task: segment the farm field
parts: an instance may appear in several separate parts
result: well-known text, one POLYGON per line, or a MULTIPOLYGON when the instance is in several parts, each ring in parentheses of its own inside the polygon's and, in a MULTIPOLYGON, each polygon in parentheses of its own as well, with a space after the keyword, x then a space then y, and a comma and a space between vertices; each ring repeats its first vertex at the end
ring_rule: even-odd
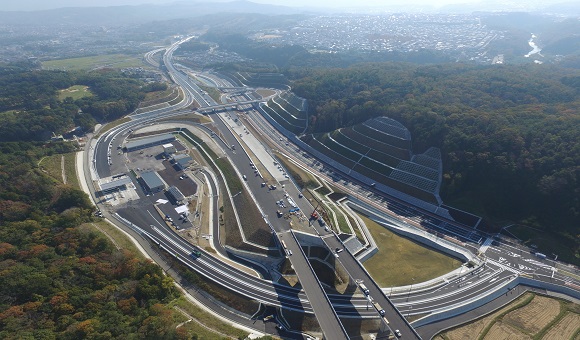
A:
POLYGON ((507 339, 577 340, 580 335, 580 305, 566 301, 527 292, 509 304, 489 315, 459 327, 444 332, 433 338, 437 340, 468 340, 475 339, 482 340, 507 339))
POLYGON ((379 249, 379 252, 363 263, 365 267, 381 287, 386 287, 408 285, 425 281, 432 279, 447 273, 457 268, 461 265, 460 261, 444 254, 425 247, 410 240, 396 234, 366 217, 367 216, 359 215, 369 230, 379 249))
POLYGON ((76 70, 89 70, 97 68, 102 68, 106 67, 111 68, 141 67, 145 66, 140 56, 134 56, 122 54, 113 54, 109 55, 104 55, 75 58, 46 61, 42 63, 42 69, 75 71, 76 70))
POLYGON ((80 85, 74 85, 70 87, 59 91, 58 98, 61 102, 62 101, 68 97, 70 97, 74 100, 80 99, 81 98, 93 96, 88 86, 80 85))

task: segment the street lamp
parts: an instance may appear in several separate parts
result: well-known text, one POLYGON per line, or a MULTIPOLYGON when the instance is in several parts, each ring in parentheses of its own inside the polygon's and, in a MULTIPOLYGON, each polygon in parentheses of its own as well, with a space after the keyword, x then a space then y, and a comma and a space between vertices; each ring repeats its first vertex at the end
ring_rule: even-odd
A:
POLYGON ((408 294, 406 301, 408 302, 410 294, 411 291, 414 283, 414 278, 412 278, 412 283, 409 289, 408 294))

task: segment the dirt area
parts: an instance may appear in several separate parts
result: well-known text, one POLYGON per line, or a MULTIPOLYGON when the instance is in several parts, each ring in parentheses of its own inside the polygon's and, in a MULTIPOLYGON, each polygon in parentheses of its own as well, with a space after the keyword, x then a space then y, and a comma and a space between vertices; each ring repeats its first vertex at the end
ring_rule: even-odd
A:
POLYGON ((551 322, 560 312, 560 305, 559 301, 546 297, 537 295, 529 304, 507 315, 503 318, 503 322, 511 325, 529 334, 534 335, 551 322))
MULTIPOLYGON (((263 98, 272 96, 276 94, 276 91, 271 90, 267 89, 257 89, 255 92, 262 96, 263 98)), ((263 36, 266 37, 276 37, 274 36, 263 36)))
POLYGON ((492 327, 484 339, 496 339, 525 340, 532 338, 517 329, 513 327, 508 324, 501 322, 496 322, 492 327))
POLYGON ((580 327, 580 314, 568 312, 560 322, 559 322, 548 332, 545 335, 542 339, 549 340, 565 340, 572 339, 572 336, 578 332, 580 327))
POLYGON ((163 146, 155 146, 145 149, 124 153, 128 160, 127 166, 131 169, 138 171, 158 171, 166 169, 164 165, 161 161, 162 159, 161 155, 163 152, 163 146))

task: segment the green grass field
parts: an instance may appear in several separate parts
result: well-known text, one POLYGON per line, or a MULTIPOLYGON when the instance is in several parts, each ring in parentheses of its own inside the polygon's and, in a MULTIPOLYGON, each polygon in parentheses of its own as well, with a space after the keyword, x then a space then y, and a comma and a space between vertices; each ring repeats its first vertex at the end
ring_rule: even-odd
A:
POLYGON ((61 160, 64 155, 64 169, 67 180, 67 184, 72 186, 77 189, 80 189, 80 186, 76 172, 76 161, 75 159, 77 153, 73 152, 62 155, 63 154, 58 154, 46 157, 43 158, 39 163, 39 167, 44 171, 51 177, 58 181, 58 182, 63 183, 62 170, 62 165, 61 160))
POLYGON ((65 59, 46 61, 41 64, 44 69, 70 70, 90 70, 96 68, 106 67, 111 68, 142 67, 146 66, 143 62, 141 56, 136 56, 121 54, 113 54, 109 55, 104 55, 75 58, 65 59))
POLYGON ((386 287, 406 285, 422 282, 435 278, 451 271, 459 267, 461 262, 444 254, 425 247, 406 238, 400 236, 364 216, 360 215, 361 219, 365 222, 379 249, 378 253, 368 260, 363 263, 365 267, 381 287, 386 287))
POLYGON ((58 154, 50 156, 44 157, 38 164, 40 168, 44 171, 51 177, 61 183, 63 182, 62 173, 61 163, 61 159, 62 155, 58 154))
POLYGON ((68 97, 70 97, 74 100, 80 99, 81 98, 93 96, 93 95, 87 86, 79 85, 74 85, 70 87, 59 91, 58 98, 61 102, 62 101, 68 97))
POLYGON ((72 153, 68 153, 64 155, 65 159, 64 166, 65 173, 67 178, 67 184, 72 186, 77 189, 81 190, 79 182, 76 171, 76 154, 77 153, 73 152, 72 153))

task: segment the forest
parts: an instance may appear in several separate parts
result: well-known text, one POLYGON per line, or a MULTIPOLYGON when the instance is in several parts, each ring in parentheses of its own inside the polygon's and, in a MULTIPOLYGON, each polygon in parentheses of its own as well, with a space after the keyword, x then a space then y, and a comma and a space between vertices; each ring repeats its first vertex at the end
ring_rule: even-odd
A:
POLYGON ((86 338, 119 339, 167 339, 176 337, 171 309, 163 305, 178 295, 171 278, 163 275, 160 267, 125 250, 116 250, 107 238, 90 226, 94 209, 85 193, 56 181, 38 169, 37 162, 44 156, 74 151, 71 143, 3 142, 0 146, 0 339, 73 339, 86 338))
POLYGON ((147 85, 119 71, 107 69, 89 72, 73 72, 34 70, 0 67, 0 119, 2 123, 0 127, 0 141, 20 141, 35 140, 39 141, 50 139, 52 133, 61 134, 79 126, 86 132, 90 132, 97 122, 107 122, 118 118, 134 110, 144 97, 146 92, 156 91, 156 86, 147 85), (57 95, 59 90, 65 89, 73 85, 87 85, 93 95, 73 100, 71 96, 59 101, 57 95))
POLYGON ((105 71, 90 73, 72 73, 49 71, 30 71, 20 67, 5 67, 0 70, 0 198, 0 339, 158 339, 193 338, 191 334, 181 334, 176 330, 173 311, 166 304, 179 295, 170 277, 165 276, 159 266, 126 250, 117 250, 105 236, 92 227, 97 218, 93 216, 94 208, 85 193, 71 186, 58 182, 40 169, 38 164, 43 157, 77 151, 71 142, 39 142, 44 131, 60 133, 84 121, 90 129, 96 118, 100 120, 114 119, 135 107, 145 90, 155 90, 156 86, 146 86, 115 71, 105 71), (68 98, 59 102, 57 92, 74 84, 90 86, 93 96, 73 101, 68 98), (79 116, 78 108, 85 113, 79 116))
POLYGON ((444 158, 444 182, 441 193, 445 203, 483 216, 486 220, 486 229, 495 232, 507 224, 517 223, 556 234, 568 251, 560 257, 567 262, 580 263, 580 109, 580 71, 549 65, 504 65, 482 66, 458 64, 420 65, 401 63, 369 63, 338 69, 311 69, 295 70, 289 74, 295 93, 309 100, 310 132, 324 132, 359 123, 373 117, 385 115, 403 123, 412 133, 414 153, 422 152, 431 146, 440 147, 444 158))

